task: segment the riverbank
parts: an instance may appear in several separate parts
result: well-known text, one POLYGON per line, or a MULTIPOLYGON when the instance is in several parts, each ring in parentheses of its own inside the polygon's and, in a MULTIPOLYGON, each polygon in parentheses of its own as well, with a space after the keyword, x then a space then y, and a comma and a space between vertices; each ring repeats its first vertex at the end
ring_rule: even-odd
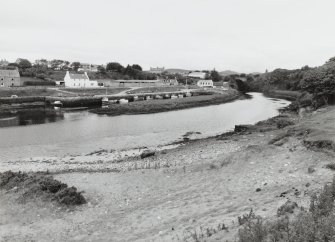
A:
POLYGON ((207 236, 205 230, 216 231, 205 241, 224 240, 233 241, 239 226, 237 217, 249 212, 251 208, 258 215, 270 220, 276 213, 277 209, 289 199, 301 206, 308 206, 311 195, 331 179, 335 173, 326 166, 334 161, 335 123, 335 107, 329 107, 315 112, 308 113, 301 119, 294 113, 288 112, 274 118, 261 122, 254 126, 237 126, 236 131, 205 139, 185 143, 177 148, 158 151, 152 156, 142 159, 140 156, 111 161, 113 152, 106 150, 80 156, 68 156, 60 158, 42 158, 38 160, 14 161, 0 164, 0 171, 10 170, 35 171, 55 170, 54 177, 70 186, 74 185, 81 191, 85 191, 86 204, 71 210, 61 209, 56 205, 38 200, 32 200, 22 204, 17 203, 15 192, 0 191, 1 240, 19 241, 37 239, 36 234, 43 240, 74 240, 153 241, 194 241, 195 232, 207 236))
POLYGON ((220 104, 232 101, 241 98, 241 94, 235 90, 230 90, 222 94, 205 95, 174 99, 161 99, 132 102, 125 104, 112 104, 107 108, 102 108, 91 110, 91 112, 102 115, 117 116, 117 115, 144 114, 164 112, 176 110, 186 109, 196 107, 201 107, 220 104))

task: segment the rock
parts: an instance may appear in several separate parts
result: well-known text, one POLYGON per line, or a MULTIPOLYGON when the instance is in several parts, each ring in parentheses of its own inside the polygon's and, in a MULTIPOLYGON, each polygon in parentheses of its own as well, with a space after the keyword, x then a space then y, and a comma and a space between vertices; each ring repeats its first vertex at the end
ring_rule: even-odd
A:
POLYGON ((256 192, 260 192, 261 190, 261 188, 257 188, 256 191, 256 192))
POLYGON ((289 200, 287 202, 278 208, 277 212, 277 216, 287 215, 285 214, 290 213, 292 213, 290 214, 294 213, 294 209, 298 207, 297 203, 295 202, 293 202, 289 200))
POLYGON ((256 129, 254 125, 235 125, 234 132, 240 133, 243 132, 250 131, 254 131, 256 129))
POLYGON ((315 172, 315 168, 311 166, 309 167, 308 168, 308 173, 310 173, 311 175, 311 173, 315 172))
POLYGON ((148 158, 146 157, 154 156, 155 155, 155 151, 151 150, 146 150, 144 151, 143 151, 141 155, 140 154, 141 159, 148 158))
POLYGON ((312 184, 308 183, 305 183, 307 184, 304 186, 308 187, 312 184))

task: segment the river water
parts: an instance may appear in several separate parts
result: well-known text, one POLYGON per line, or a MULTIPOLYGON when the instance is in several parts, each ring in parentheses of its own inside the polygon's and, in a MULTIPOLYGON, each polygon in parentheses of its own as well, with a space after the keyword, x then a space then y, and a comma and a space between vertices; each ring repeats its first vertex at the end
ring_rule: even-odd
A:
POLYGON ((114 150, 122 150, 139 147, 155 147, 183 139, 183 135, 188 132, 199 132, 190 138, 201 138, 216 135, 233 129, 236 124, 253 124, 259 121, 278 115, 278 109, 287 106, 290 102, 285 100, 268 98, 259 93, 249 93, 251 99, 239 100, 229 103, 154 114, 132 115, 125 115, 112 117, 95 115, 87 111, 63 112, 39 111, 37 116, 34 112, 14 114, 12 118, 0 119, 0 160, 15 160, 33 157, 74 155, 85 154, 101 149, 114 150))

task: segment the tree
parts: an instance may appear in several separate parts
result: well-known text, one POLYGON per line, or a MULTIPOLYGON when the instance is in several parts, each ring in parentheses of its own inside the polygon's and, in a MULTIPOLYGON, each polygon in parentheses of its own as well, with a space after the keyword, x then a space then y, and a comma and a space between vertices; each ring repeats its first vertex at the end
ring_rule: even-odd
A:
POLYGON ((34 66, 48 66, 48 61, 45 59, 38 59, 40 60, 36 60, 34 66))
POLYGON ((106 69, 102 66, 99 66, 97 67, 98 73, 105 74, 106 73, 106 69))
POLYGON ((20 59, 19 64, 18 62, 18 67, 21 69, 25 69, 33 67, 32 66, 32 65, 29 60, 25 59, 20 59))
POLYGON ((81 65, 80 62, 73 62, 72 61, 71 66, 75 71, 79 71, 78 70, 81 65))
POLYGON ((137 64, 133 64, 131 67, 136 70, 142 71, 142 67, 141 66, 137 64))
POLYGON ((125 68, 119 63, 117 62, 112 62, 108 63, 106 67, 106 71, 114 71, 119 73, 123 73, 125 68))
POLYGON ((210 76, 213 81, 213 82, 217 82, 221 81, 221 77, 218 72, 214 69, 214 71, 213 69, 210 73, 210 76))

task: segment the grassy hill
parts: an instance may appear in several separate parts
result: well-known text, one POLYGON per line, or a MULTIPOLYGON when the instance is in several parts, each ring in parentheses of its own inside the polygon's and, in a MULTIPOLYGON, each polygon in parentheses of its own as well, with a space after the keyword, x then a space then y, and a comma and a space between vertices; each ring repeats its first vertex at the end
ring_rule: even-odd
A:
POLYGON ((330 59, 322 66, 311 68, 312 67, 305 66, 300 69, 291 70, 281 69, 277 69, 273 71, 248 78, 248 85, 252 91, 256 91, 267 92, 275 90, 280 90, 299 91, 303 93, 308 93, 313 96, 314 105, 318 106, 330 103, 335 103, 335 57, 330 59))
POLYGON ((227 76, 231 75, 240 74, 237 72, 229 70, 224 70, 226 71, 222 71, 218 73, 222 76, 227 76))
POLYGON ((167 72, 169 74, 178 74, 187 73, 191 71, 189 70, 183 69, 173 68, 169 68, 171 69, 166 69, 165 72, 167 72))

